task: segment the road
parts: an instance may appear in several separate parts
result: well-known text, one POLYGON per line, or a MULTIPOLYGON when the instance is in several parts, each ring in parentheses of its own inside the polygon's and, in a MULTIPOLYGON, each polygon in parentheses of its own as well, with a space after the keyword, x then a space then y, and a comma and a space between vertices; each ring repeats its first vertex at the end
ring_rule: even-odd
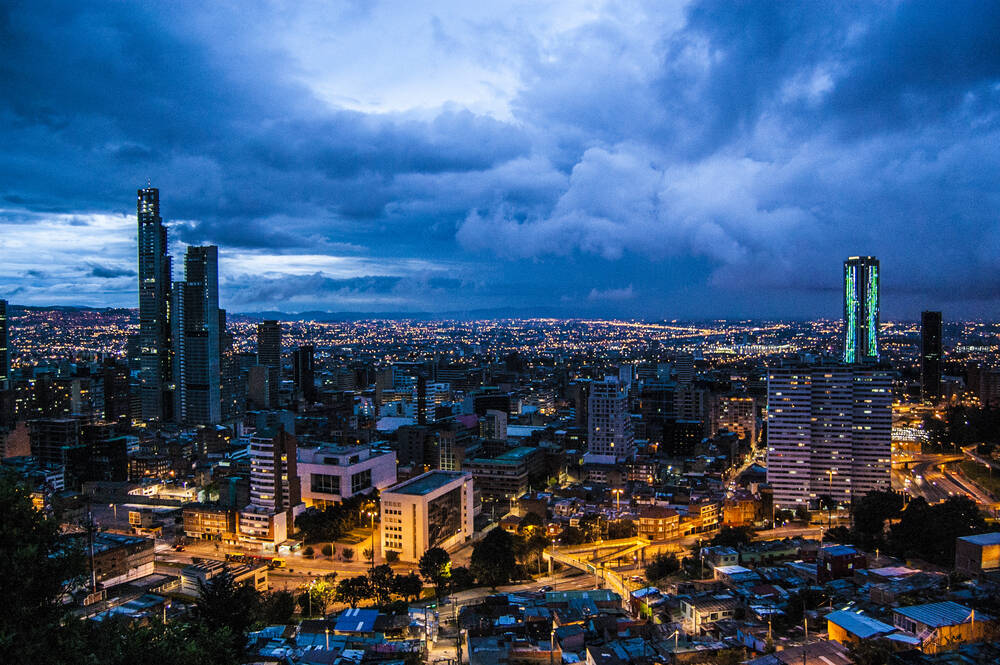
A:
POLYGON ((906 490, 912 496, 921 496, 930 503, 945 501, 952 496, 966 495, 978 504, 985 505, 992 505, 992 498, 977 485, 948 467, 966 458, 962 455, 916 455, 909 461, 909 468, 893 467, 893 488, 906 490))

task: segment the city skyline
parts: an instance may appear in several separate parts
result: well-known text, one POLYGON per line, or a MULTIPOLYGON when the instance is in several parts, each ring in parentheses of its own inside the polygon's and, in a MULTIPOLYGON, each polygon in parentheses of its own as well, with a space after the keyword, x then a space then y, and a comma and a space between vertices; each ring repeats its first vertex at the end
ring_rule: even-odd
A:
POLYGON ((996 85, 1000 71, 992 46, 1000 16, 991 5, 930 3, 842 8, 828 14, 762 2, 736 11, 696 2, 676 5, 467 7, 268 8, 234 15, 231 8, 107 6, 50 11, 36 3, 7 7, 7 65, 0 74, 5 94, 0 212, 5 260, 0 272, 0 296, 17 305, 131 306, 134 301, 134 244, 129 192, 149 181, 163 192, 163 213, 176 257, 190 244, 220 246, 220 305, 233 312, 284 310, 436 312, 521 308, 589 316, 661 318, 838 317, 837 269, 845 256, 878 255, 884 271, 882 317, 915 320, 924 309, 941 310, 947 318, 991 318, 998 309, 998 216, 996 85))

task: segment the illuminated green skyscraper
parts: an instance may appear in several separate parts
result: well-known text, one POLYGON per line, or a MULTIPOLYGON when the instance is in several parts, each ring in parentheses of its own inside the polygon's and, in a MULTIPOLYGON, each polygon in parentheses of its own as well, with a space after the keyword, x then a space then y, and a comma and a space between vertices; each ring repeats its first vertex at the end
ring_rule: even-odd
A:
POLYGON ((848 363, 876 362, 879 358, 879 285, 880 273, 879 262, 874 256, 849 257, 844 263, 844 361, 848 363))

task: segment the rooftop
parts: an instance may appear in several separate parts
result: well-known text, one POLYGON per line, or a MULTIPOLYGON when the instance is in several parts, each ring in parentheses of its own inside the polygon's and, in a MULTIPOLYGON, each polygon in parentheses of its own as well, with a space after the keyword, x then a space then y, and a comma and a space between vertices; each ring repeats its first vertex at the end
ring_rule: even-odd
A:
MULTIPOLYGON (((932 603, 899 608, 895 608, 894 612, 922 624, 932 627, 952 626, 964 623, 972 619, 973 613, 971 609, 963 605, 950 601, 932 603)), ((985 620, 991 620, 990 616, 981 613, 978 618, 985 620)))
POLYGON ((842 628, 852 634, 862 639, 866 639, 874 636, 893 632, 896 629, 892 626, 862 614, 843 610, 832 612, 826 616, 827 620, 842 628))
POLYGON ((468 474, 456 471, 433 470, 390 488, 386 489, 383 493, 388 493, 420 496, 425 495, 450 483, 465 478, 468 474))
POLYGON ((960 537, 959 540, 981 546, 1000 545, 1000 532, 992 532, 994 533, 989 533, 960 537))

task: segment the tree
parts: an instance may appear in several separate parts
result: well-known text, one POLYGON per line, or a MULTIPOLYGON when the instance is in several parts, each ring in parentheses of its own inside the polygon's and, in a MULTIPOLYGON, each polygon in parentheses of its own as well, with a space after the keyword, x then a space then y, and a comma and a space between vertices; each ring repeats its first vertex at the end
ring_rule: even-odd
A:
POLYGON ((337 585, 336 583, 337 573, 331 573, 315 580, 307 586, 308 599, 311 603, 311 610, 313 614, 325 615, 329 606, 336 600, 337 585))
POLYGON ((421 575, 426 581, 434 585, 437 597, 440 598, 446 589, 450 573, 451 560, 449 555, 443 548, 435 547, 426 551, 419 559, 418 568, 421 575))
POLYGON ((261 594, 248 583, 235 583, 233 576, 227 569, 205 582, 199 581, 199 594, 192 611, 195 620, 204 626, 211 633, 221 633, 227 629, 230 638, 229 649, 237 656, 242 656, 245 650, 247 634, 259 615, 261 600, 261 594))
POLYGON ((323 555, 329 557, 333 555, 333 548, 331 544, 324 544, 321 550, 323 555))
POLYGON ((630 538, 636 536, 638 532, 635 524, 632 520, 624 519, 608 523, 607 532, 608 539, 617 539, 630 538))
POLYGON ((406 575, 397 575, 394 579, 392 592, 411 602, 418 600, 422 592, 423 584, 419 576, 415 573, 411 573, 406 575))
POLYGON ((559 539, 559 544, 569 546, 582 544, 586 542, 586 536, 578 527, 568 526, 562 530, 559 539))
POLYGON ((340 602, 346 603, 353 609, 363 600, 370 597, 369 582, 366 576, 356 576, 342 580, 337 584, 336 593, 336 599, 340 602))
POLYGON ((303 551, 303 555, 307 558, 312 558, 314 555, 314 548, 311 546, 306 546, 303 551))
POLYGON ((351 561, 353 558, 355 553, 354 548, 346 547, 341 550, 341 555, 345 561, 351 561))
POLYGON ((374 559, 375 554, 373 549, 369 547, 364 548, 362 553, 365 560, 372 562, 374 559))
POLYGON ((796 520, 802 522, 808 522, 810 518, 810 515, 807 507, 803 505, 800 505, 796 507, 794 515, 796 520))
POLYGON ((0 663, 50 662, 59 658, 59 652, 63 647, 58 637, 65 613, 60 598, 83 573, 85 564, 81 549, 60 542, 58 523, 34 509, 30 495, 12 473, 0 472, 0 592, 5 604, 4 611, 0 613, 0 663))
POLYGON ((775 525, 779 525, 789 521, 793 519, 794 515, 791 511, 784 509, 780 509, 774 512, 774 521, 775 525))
POLYGON ((678 571, 680 567, 680 563, 674 554, 659 553, 646 566, 644 571, 647 581, 651 583, 661 580, 678 571))
POLYGON ((388 563, 396 563, 399 559, 399 552, 395 550, 385 550, 385 558, 388 563))
POLYGON ((903 556, 914 556, 939 565, 948 566, 953 564, 955 553, 955 541, 958 537, 986 532, 986 523, 974 502, 966 496, 951 496, 943 503, 931 506, 921 497, 912 499, 900 516, 899 522, 892 527, 889 539, 890 548, 893 553, 903 556))
POLYGON ((723 526, 710 542, 714 546, 725 546, 737 548, 747 545, 752 541, 753 530, 749 527, 739 527, 723 526))
POLYGON ((457 566, 451 569, 451 576, 450 581, 452 591, 458 591, 471 588, 475 586, 475 578, 469 570, 469 569, 463 566, 457 566))
POLYGON ((852 513, 853 521, 853 527, 859 545, 865 549, 873 549, 882 542, 886 521, 898 517, 903 506, 903 499, 901 495, 885 490, 876 490, 868 493, 854 504, 852 513))
POLYGON ((542 518, 535 513, 529 511, 522 519, 518 527, 519 532, 524 533, 530 533, 544 526, 542 518))
POLYGON ((487 585, 494 589, 499 585, 507 583, 515 573, 516 565, 513 549, 513 539, 507 531, 499 528, 494 528, 481 540, 474 545, 470 560, 470 569, 480 583, 487 585))
POLYGON ((847 527, 841 526, 828 529, 824 534, 824 540, 827 541, 840 544, 850 544, 853 539, 853 534, 847 527))
POLYGON ((295 599, 292 593, 284 590, 279 590, 266 594, 262 599, 260 610, 261 620, 267 624, 286 624, 290 622, 295 609, 295 599))
POLYGON ((383 607, 387 605, 393 592, 395 574, 391 567, 386 564, 382 564, 373 568, 368 574, 369 589, 374 597, 378 606, 383 607))

